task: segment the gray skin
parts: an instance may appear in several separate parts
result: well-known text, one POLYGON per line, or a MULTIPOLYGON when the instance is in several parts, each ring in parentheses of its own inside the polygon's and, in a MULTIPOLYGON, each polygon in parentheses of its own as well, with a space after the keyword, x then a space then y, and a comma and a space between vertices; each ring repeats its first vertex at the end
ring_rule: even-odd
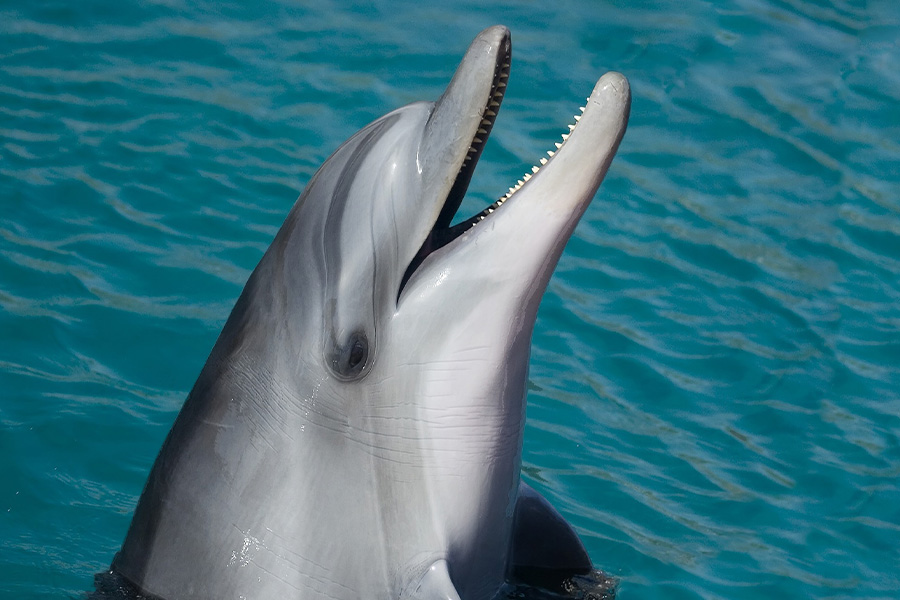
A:
POLYGON ((477 600, 492 598, 511 573, 533 569, 583 573, 591 563, 575 533, 538 493, 519 482, 530 342, 539 302, 565 244, 605 174, 625 130, 631 101, 626 78, 612 72, 599 80, 577 127, 550 161, 504 202, 456 229, 447 228, 493 120, 508 73, 509 31, 494 26, 476 37, 443 96, 435 103, 416 103, 399 109, 365 127, 337 150, 310 181, 246 285, 155 462, 114 569, 146 593, 167 599, 280 599, 287 598, 477 600), (457 236, 440 248, 437 240, 457 236))

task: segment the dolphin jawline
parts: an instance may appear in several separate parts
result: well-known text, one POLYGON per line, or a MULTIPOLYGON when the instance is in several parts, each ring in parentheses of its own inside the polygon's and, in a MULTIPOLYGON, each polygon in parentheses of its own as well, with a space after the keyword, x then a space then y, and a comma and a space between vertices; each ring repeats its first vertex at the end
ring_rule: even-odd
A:
MULTIPOLYGON (((450 224, 458 211, 480 158, 494 125, 506 92, 511 67, 511 44, 509 34, 506 30, 494 59, 493 77, 487 95, 480 115, 466 115, 471 130, 473 120, 478 124, 447 197, 431 230, 405 272, 397 296, 399 300, 409 279, 427 257, 455 241, 487 219, 519 191, 528 188, 532 179, 536 178, 545 166, 552 164, 558 152, 564 153, 568 160, 570 151, 566 148, 568 139, 578 131, 581 120, 586 116, 590 120, 608 116, 595 114, 603 110, 614 113, 612 127, 592 127, 593 123, 581 129, 591 129, 584 137, 604 130, 619 129, 609 137, 612 142, 604 161, 592 165, 589 160, 582 161, 582 168, 595 170, 602 179, 625 131, 630 111, 630 87, 627 80, 619 73, 609 72, 600 79, 592 92, 562 137, 562 142, 555 142, 555 150, 547 151, 547 158, 543 157, 497 200, 476 214, 452 226, 450 224), (614 90, 616 106, 608 107, 609 101, 604 97, 610 88, 614 90)), ((455 85, 465 65, 464 60, 447 90, 436 103, 435 113, 439 112, 443 102, 457 91, 455 85)))

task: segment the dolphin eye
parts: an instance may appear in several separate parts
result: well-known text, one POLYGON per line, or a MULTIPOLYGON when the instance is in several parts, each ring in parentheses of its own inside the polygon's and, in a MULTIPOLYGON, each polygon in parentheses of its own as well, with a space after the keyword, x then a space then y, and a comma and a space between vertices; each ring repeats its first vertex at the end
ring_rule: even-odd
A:
POLYGON ((361 376, 366 366, 369 353, 369 345, 367 335, 361 331, 352 334, 344 345, 336 349, 332 356, 331 365, 335 374, 342 380, 352 380, 361 376))
POLYGON ((356 337, 353 342, 348 359, 348 367, 354 370, 364 364, 367 353, 367 340, 363 337, 356 337))

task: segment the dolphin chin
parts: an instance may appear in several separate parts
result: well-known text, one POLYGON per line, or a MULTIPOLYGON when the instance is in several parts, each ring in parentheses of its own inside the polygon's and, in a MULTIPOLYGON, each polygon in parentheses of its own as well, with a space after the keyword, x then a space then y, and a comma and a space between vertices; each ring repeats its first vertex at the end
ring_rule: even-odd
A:
POLYGON ((456 225, 451 225, 502 102, 511 63, 509 31, 494 26, 477 35, 440 100, 401 107, 365 127, 334 152, 311 179, 247 283, 155 461, 113 570, 146 593, 163 599, 280 598, 487 600, 510 578, 539 573, 546 582, 591 570, 591 563, 577 535, 544 498, 519 480, 528 362, 538 304, 564 246, 603 178, 625 131, 630 107, 629 83, 617 73, 602 76, 562 144, 494 204, 456 225))

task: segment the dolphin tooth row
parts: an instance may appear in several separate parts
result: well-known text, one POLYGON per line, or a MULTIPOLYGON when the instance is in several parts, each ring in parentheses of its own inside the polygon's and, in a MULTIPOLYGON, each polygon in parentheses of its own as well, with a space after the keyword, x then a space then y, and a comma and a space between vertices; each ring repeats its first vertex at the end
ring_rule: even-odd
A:
MULTIPOLYGON (((506 194, 490 205, 479 214, 477 220, 473 222, 470 228, 475 226, 496 210, 526 183, 539 172, 540 167, 535 165, 531 167, 531 171, 526 173, 517 181, 516 185, 512 186, 506 194)), ((580 115, 575 115, 574 118, 575 123, 569 124, 568 129, 569 133, 560 134, 564 142, 555 144, 558 151, 575 129, 579 120, 580 122, 580 115)), ((548 158, 540 157, 539 162, 541 167, 545 165, 549 162, 548 158)), ((548 156, 552 158, 556 152, 553 151, 547 151, 548 156)), ((585 111, 585 107, 579 107, 581 113, 585 111)), ((483 125, 487 119, 483 119, 483 125)), ((467 156, 466 162, 469 160, 467 156)))
MULTIPOLYGON (((498 206, 504 202, 516 192, 540 170, 540 166, 531 166, 531 172, 526 172, 523 177, 519 180, 515 186, 510 187, 507 193, 495 203, 498 206)), ((576 128, 577 123, 580 119, 579 115, 574 116, 575 123, 568 125, 569 133, 565 133, 561 134, 563 142, 556 142, 555 146, 558 151, 576 128)), ((541 157, 539 160, 541 167, 549 162, 548 158, 541 157)), ((547 153, 550 158, 554 157, 555 152, 549 149, 547 153)), ((584 113, 585 107, 579 107, 581 112, 584 113)))
POLYGON ((495 82, 491 89, 490 98, 485 106, 485 110, 478 130, 470 145, 460 171, 467 167, 469 162, 478 149, 483 144, 493 125, 497 113, 495 109, 499 107, 505 94, 505 90, 509 76, 509 72, 510 62, 501 64, 495 76, 495 82))

